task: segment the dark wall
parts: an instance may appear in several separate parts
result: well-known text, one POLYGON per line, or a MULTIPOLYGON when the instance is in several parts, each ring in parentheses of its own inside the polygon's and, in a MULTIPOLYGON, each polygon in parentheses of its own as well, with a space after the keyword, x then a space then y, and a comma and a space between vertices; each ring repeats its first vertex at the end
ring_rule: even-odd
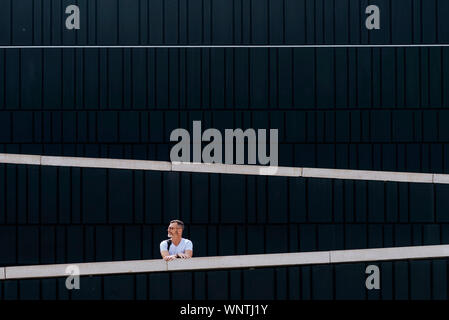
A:
POLYGON ((448 187, 439 185, 272 177, 257 177, 232 175, 148 172, 124 170, 90 169, 1 165, 0 170, 0 231, 0 262, 5 265, 144 259, 159 258, 159 244, 166 236, 166 226, 171 219, 180 218, 187 224, 185 236, 194 240, 195 256, 288 252, 449 243, 449 212, 448 187))
POLYGON ((417 261, 383 262, 375 264, 381 269, 380 290, 365 290, 365 270, 368 264, 361 263, 351 264, 273 268, 244 270, 196 272, 156 273, 151 274, 81 277, 80 290, 68 291, 65 287, 65 279, 25 280, 9 280, 1 283, 0 297, 5 300, 26 299, 65 300, 70 299, 109 300, 113 299, 162 300, 170 299, 179 300, 271 300, 275 299, 282 300, 288 299, 295 300, 349 300, 442 300, 448 298, 447 260, 423 260, 417 261))
MULTIPOLYGON (((0 49, 0 152, 6 152, 168 160, 170 147, 169 135, 174 128, 191 128, 192 120, 202 120, 204 128, 275 128, 279 130, 279 164, 284 165, 433 172, 448 172, 449 131, 447 127, 449 98, 449 48, 383 48, 181 49, 0 49)), ((364 25, 366 0, 286 0, 282 1, 168 0, 122 0, 74 1, 2 0, 0 18, 0 45, 63 45, 216 44, 373 44, 448 43, 449 35, 446 16, 449 12, 448 1, 379 0, 369 2, 381 8, 381 30, 367 31, 364 25), (81 10, 81 30, 65 30, 64 7, 77 2, 81 10)))
MULTIPOLYGON (((221 49, 0 49, 0 152, 116 158, 169 160, 171 130, 180 127, 191 130, 192 120, 202 120, 203 128, 278 128, 280 165, 442 173, 449 173, 449 48, 420 48, 333 48, 221 49)), ((187 223, 186 236, 194 241, 195 256, 288 252, 449 243, 449 188, 441 185, 263 177, 0 165, 0 265, 17 265, 159 258, 159 242, 166 237, 165 229, 171 218, 181 218, 187 223)), ((422 44, 449 43, 448 0, 232 0, 0 0, 0 45, 281 44, 422 44), (381 7, 381 31, 366 31, 364 10, 371 3, 381 7), (77 3, 81 10, 81 31, 66 31, 64 8, 77 3)), ((255 292, 267 298, 447 298, 446 260, 382 263, 382 291, 376 294, 363 290, 365 276, 363 264, 270 269, 82 278, 89 288, 73 294, 64 289, 62 280, 5 281, 1 285, 1 298, 52 298, 68 296, 90 298, 255 298, 255 292), (169 280, 181 279, 192 285, 183 292, 153 291, 169 280), (349 287, 342 279, 352 276, 358 279, 349 287), (256 279, 267 279, 267 287, 258 287, 256 279)))
POLYGON ((95 0, 51 0, 2 0, 0 42, 5 45, 42 44, 81 44, 88 45, 99 44, 103 45, 166 44, 190 44, 277 43, 297 44, 314 43, 395 43, 399 44, 420 43, 436 43, 447 42, 449 38, 449 23, 446 18, 449 5, 446 0, 340 0, 232 0, 95 0), (76 3, 81 9, 81 29, 75 32, 65 29, 65 7, 76 3), (378 5, 381 13, 381 30, 368 31, 365 27, 365 8, 370 4, 378 5))

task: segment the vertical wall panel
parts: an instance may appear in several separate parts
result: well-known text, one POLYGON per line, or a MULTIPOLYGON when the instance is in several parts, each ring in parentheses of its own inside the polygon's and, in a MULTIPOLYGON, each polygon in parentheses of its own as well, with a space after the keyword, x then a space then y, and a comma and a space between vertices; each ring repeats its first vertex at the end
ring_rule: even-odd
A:
POLYGON ((208 299, 215 300, 224 300, 228 299, 228 294, 229 290, 228 285, 228 279, 229 275, 227 271, 211 271, 207 273, 207 285, 208 299))
POLYGON ((134 219, 133 202, 133 177, 132 172, 123 170, 110 170, 108 173, 108 178, 109 184, 108 188, 109 192, 108 197, 109 198, 110 218, 110 223, 132 223, 134 219))
POLYGON ((336 294, 335 299, 340 300, 361 300, 365 299, 365 294, 366 290, 365 285, 365 269, 363 264, 354 264, 350 265, 346 264, 335 266, 335 276, 336 294))
POLYGON ((332 195, 331 184, 329 180, 317 179, 308 179, 309 211, 308 213, 310 221, 317 222, 331 222, 332 218, 332 203, 331 199, 332 195))
POLYGON ((243 271, 243 286, 244 284, 243 293, 243 300, 269 300, 274 298, 274 271, 271 269, 256 269, 254 270, 247 270, 243 271), (260 279, 264 279, 264 281, 260 281, 260 279))
POLYGON ((82 183, 83 181, 82 190, 82 202, 83 206, 82 211, 83 221, 89 223, 103 223, 107 221, 107 192, 106 177, 107 173, 106 170, 84 169, 82 171, 82 183))
POLYGON ((221 212, 221 218, 223 222, 234 223, 243 222, 245 219, 244 215, 239 213, 244 212, 245 204, 245 176, 227 175, 222 175, 221 178, 221 190, 222 194, 221 205, 222 203, 221 212))
MULTIPOLYGON (((0 152, 91 157, 169 160, 171 130, 181 127, 191 132, 191 121, 201 119, 206 128, 279 129, 279 165, 286 166, 447 173, 449 131, 447 127, 448 52, 445 48, 291 48, 71 49, 0 49, 0 152)), ((77 262, 160 258, 159 243, 166 238, 166 226, 172 218, 184 219, 187 225, 184 236, 194 240, 194 256, 204 256, 347 249, 448 243, 447 188, 440 184, 395 183, 205 174, 188 174, 81 168, 42 167, 0 164, 0 261, 3 265, 77 262)), ((364 0, 205 1, 117 0, 78 1, 81 11, 81 30, 66 30, 64 9, 70 0, 5 0, 0 3, 0 45, 262 44, 435 44, 448 42, 447 0, 377 0, 381 13, 381 29, 368 31, 364 26, 366 5, 375 4, 364 0)), ((366 276, 362 264, 311 267, 123 276, 90 277, 80 292, 67 293, 63 279, 9 281, 1 284, 1 299, 213 299, 446 299, 446 262, 440 261, 382 262, 381 292, 366 292, 363 285, 366 276), (181 281, 188 284, 178 292, 169 286, 181 281)))

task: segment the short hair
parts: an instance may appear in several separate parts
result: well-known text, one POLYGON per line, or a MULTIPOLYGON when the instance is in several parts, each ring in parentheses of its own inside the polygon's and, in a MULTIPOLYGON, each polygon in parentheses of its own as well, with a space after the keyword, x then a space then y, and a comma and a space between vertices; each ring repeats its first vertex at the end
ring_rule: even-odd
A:
POLYGON ((172 220, 171 219, 170 224, 173 223, 177 223, 179 227, 180 225, 183 230, 184 228, 184 223, 180 220, 172 220))

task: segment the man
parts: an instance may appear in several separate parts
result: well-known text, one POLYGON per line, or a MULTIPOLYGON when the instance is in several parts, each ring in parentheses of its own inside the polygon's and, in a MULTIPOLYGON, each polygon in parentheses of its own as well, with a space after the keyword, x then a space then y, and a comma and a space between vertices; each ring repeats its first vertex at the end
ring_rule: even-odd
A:
POLYGON ((182 238, 182 235, 184 227, 184 223, 179 220, 172 220, 167 230, 168 232, 168 236, 170 239, 162 241, 160 244, 160 250, 162 257, 165 261, 169 261, 173 260, 177 258, 191 258, 193 254, 193 245, 191 241, 187 239, 182 238))

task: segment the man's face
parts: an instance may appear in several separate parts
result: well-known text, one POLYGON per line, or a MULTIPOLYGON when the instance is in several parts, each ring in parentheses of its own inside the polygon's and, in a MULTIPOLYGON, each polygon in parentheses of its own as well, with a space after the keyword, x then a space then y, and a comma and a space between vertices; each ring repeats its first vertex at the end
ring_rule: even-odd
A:
POLYGON ((170 237, 170 238, 174 236, 180 235, 182 233, 181 228, 177 223, 171 223, 168 228, 167 230, 168 232, 168 237, 170 237))

